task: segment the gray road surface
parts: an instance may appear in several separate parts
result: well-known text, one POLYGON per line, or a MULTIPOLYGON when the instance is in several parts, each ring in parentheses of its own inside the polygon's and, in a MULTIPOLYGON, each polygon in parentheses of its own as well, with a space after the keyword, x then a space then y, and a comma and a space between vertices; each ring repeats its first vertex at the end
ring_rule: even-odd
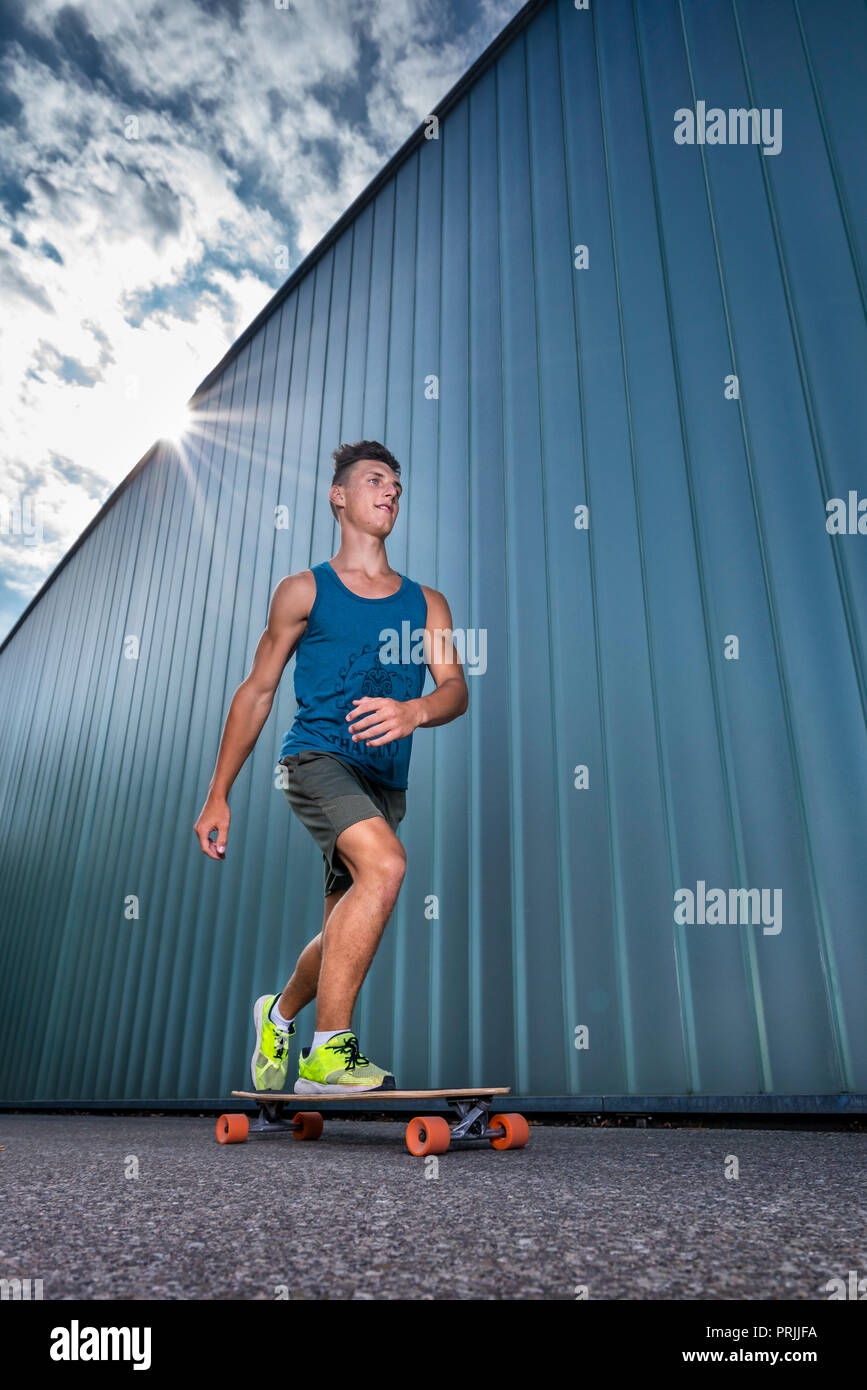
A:
POLYGON ((288 1138, 218 1146, 214 1118, 0 1114, 0 1277, 42 1278, 45 1299, 274 1299, 282 1289, 290 1299, 574 1299, 583 1285, 595 1300, 828 1299, 823 1287, 830 1278, 867 1275, 867 1134, 768 1130, 585 1128, 533 1124, 527 1149, 498 1153, 486 1145, 451 1150, 438 1160, 438 1176, 426 1176, 426 1163, 405 1151, 402 1122, 327 1119, 323 1138, 311 1144, 288 1138), (737 1159, 739 1178, 725 1177, 731 1158, 737 1159))

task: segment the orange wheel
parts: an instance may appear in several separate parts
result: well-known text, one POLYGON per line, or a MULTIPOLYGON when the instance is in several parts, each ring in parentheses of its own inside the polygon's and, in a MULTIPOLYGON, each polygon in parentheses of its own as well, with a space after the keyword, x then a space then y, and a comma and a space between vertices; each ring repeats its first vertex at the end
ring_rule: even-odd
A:
POLYGON ((224 1114, 219 1117, 216 1128, 216 1137, 221 1144, 240 1143, 247 1139, 249 1130, 249 1120, 245 1114, 224 1114))
POLYGON ((447 1120, 440 1116, 415 1117, 407 1126, 406 1141, 409 1152, 416 1156, 444 1153, 449 1148, 451 1136, 447 1120))
POLYGON ((320 1112, 306 1111, 297 1113, 293 1118, 293 1123, 298 1127, 293 1130, 295 1140, 314 1140, 319 1138, 323 1131, 323 1117, 320 1112))
POLYGON ((530 1136, 528 1123, 523 1115, 515 1113, 508 1113, 491 1116, 489 1122, 490 1127, 502 1126, 505 1132, 502 1136, 490 1138, 490 1142, 493 1147, 501 1150, 526 1146, 530 1136))

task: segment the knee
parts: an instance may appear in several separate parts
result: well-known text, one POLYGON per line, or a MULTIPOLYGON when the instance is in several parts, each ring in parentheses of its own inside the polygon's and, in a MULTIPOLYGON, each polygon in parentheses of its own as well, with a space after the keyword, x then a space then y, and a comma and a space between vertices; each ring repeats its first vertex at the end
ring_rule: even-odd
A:
POLYGON ((400 842, 395 839, 394 843, 381 848, 365 867, 364 876, 370 884, 389 896, 397 894, 404 879, 406 868, 406 854, 400 842))
POLYGON ((378 894, 396 896, 405 875, 406 853, 399 839, 382 818, 371 818, 345 832, 336 840, 339 854, 350 870, 354 883, 378 894))

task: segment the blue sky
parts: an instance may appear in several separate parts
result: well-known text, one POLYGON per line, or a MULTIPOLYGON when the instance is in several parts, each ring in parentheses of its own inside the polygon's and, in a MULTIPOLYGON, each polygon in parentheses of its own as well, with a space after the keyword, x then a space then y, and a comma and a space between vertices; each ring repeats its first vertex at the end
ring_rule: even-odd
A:
POLYGON ((272 0, 142 0, 132 7, 105 0, 72 4, 43 0, 4 0, 0 9, 0 641, 69 547, 250 320, 418 124, 520 8, 524 0, 290 0, 283 10, 272 0), (289 246, 289 270, 274 268, 277 246, 289 246))

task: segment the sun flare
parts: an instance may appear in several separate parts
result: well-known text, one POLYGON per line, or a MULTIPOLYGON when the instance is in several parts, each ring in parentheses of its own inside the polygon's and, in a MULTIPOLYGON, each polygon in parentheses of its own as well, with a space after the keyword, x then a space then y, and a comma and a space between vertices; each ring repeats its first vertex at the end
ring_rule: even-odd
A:
POLYGON ((185 403, 179 406, 170 406, 158 420, 158 438, 179 447, 188 436, 193 418, 185 403))

